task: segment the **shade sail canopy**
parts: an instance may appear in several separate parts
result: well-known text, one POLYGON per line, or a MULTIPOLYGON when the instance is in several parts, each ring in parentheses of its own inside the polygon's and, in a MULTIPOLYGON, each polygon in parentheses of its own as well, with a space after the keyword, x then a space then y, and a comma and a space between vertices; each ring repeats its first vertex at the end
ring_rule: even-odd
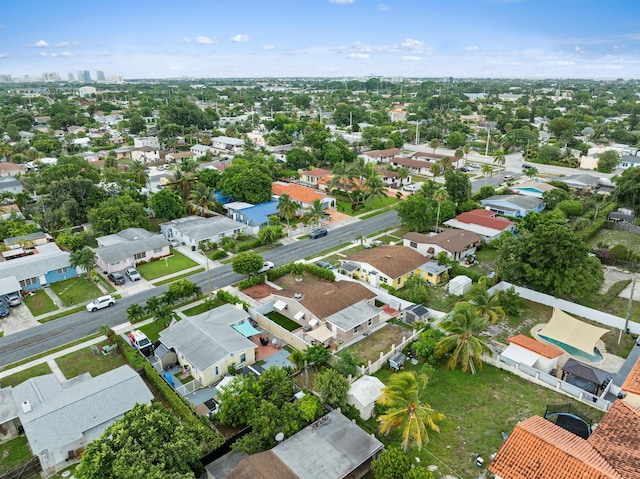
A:
POLYGON ((593 357, 595 347, 597 342, 604 333, 608 332, 607 329, 598 327, 582 322, 558 309, 554 308, 552 316, 549 322, 538 334, 566 344, 575 348, 593 357))
POLYGON ((233 326, 234 329, 245 336, 247 338, 255 335, 260 334, 260 331, 253 327, 253 326, 250 322, 246 321, 244 322, 233 326))
POLYGON ((533 366, 540 357, 534 353, 516 345, 510 344, 500 355, 519 363, 524 364, 530 367, 534 367, 533 366))
POLYGON ((320 342, 323 343, 329 339, 333 338, 333 334, 331 330, 324 326, 321 326, 316 329, 309 331, 308 333, 311 337, 320 342))

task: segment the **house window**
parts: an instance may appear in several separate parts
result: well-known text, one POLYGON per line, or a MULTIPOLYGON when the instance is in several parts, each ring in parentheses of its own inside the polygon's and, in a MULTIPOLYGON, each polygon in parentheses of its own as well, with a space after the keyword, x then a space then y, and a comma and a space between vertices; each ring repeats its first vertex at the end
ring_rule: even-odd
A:
POLYGON ((35 277, 31 278, 29 278, 20 281, 20 285, 24 287, 25 286, 37 284, 37 278, 35 277))
POLYGON ((244 363, 246 360, 246 354, 242 353, 244 354, 241 354, 240 359, 240 363, 244 363))
POLYGON ((373 320, 374 319, 370 318, 367 323, 367 326, 370 327, 372 326, 373 320))
POLYGON ((358 334, 359 330, 360 332, 361 326, 359 326, 361 325, 357 326, 353 329, 353 335, 358 334))
POLYGON ((415 248, 417 248, 417 243, 412 241, 410 243, 410 247, 415 248))
POLYGON ((219 375, 219 368, 217 365, 215 368, 215 374, 216 376, 219 375))
POLYGON ((64 267, 64 268, 57 269, 57 273, 59 274, 63 274, 67 272, 69 268, 68 267, 64 267))
POLYGON ((382 276, 381 275, 380 280, 381 282, 386 284, 388 281, 386 277, 382 276))
POLYGON ((134 254, 134 259, 137 260, 144 259, 146 256, 146 252, 141 252, 143 253, 138 253, 134 254))
POLYGON ((161 253, 163 249, 164 248, 155 248, 153 251, 154 255, 156 253, 161 253))

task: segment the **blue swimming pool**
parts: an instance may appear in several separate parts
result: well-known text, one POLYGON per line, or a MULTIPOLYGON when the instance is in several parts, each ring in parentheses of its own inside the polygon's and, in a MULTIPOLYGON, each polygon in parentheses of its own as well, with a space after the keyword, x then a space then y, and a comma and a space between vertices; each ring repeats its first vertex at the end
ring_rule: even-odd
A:
POLYGON ((594 348, 594 354, 590 355, 584 351, 580 350, 560 341, 548 337, 543 335, 539 335, 540 338, 546 341, 559 347, 575 358, 579 358, 591 362, 596 363, 602 361, 603 357, 597 348, 594 348))

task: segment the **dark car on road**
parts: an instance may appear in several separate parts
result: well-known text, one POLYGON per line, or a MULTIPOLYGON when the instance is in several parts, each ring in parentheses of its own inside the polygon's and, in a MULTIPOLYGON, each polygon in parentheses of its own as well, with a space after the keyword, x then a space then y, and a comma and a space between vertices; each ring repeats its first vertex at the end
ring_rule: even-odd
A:
POLYGON ((118 285, 124 284, 126 280, 123 274, 119 272, 108 273, 108 279, 115 284, 118 285))
POLYGON ((327 235, 328 231, 324 228, 319 228, 314 230, 309 234, 309 238, 312 239, 316 239, 327 235))

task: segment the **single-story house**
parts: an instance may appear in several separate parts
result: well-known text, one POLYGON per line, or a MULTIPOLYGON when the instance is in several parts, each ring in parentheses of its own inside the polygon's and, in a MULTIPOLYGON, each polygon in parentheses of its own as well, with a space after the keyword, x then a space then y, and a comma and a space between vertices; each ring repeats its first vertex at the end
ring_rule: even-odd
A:
POLYGON ((276 479, 342 479, 363 477, 370 469, 371 462, 385 447, 378 439, 363 430, 337 410, 334 410, 269 450, 248 456, 244 454, 232 452, 206 466, 207 479, 245 479, 249 478, 276 479))
POLYGON ((425 234, 413 232, 407 233, 403 238, 403 245, 412 248, 422 255, 430 258, 434 258, 443 250, 451 260, 460 260, 475 253, 477 248, 481 243, 481 237, 473 232, 451 228, 431 236, 425 234))
POLYGON ((482 206, 499 214, 521 218, 530 212, 542 212, 546 206, 543 200, 535 197, 519 195, 495 195, 482 200, 481 201, 482 206))
POLYGON ((430 168, 436 162, 430 162, 426 160, 422 159, 418 159, 396 156, 390 160, 391 165, 395 167, 405 167, 409 169, 413 173, 424 175, 430 175, 430 168))
POLYGON ((489 242, 499 237, 503 232, 508 231, 514 233, 516 229, 516 224, 512 221, 497 216, 497 213, 490 210, 480 209, 477 209, 462 213, 455 218, 444 222, 449 227, 467 231, 478 235, 484 240, 489 242))
POLYGON ((149 146, 158 149, 160 148, 160 145, 158 137, 152 136, 148 136, 146 137, 134 137, 134 147, 149 146))
POLYGON ((390 162, 392 158, 402 154, 402 150, 398 148, 390 148, 392 149, 377 150, 373 150, 362 153, 357 157, 363 159, 365 163, 386 163, 390 162))
POLYGON ((217 215, 209 218, 198 216, 191 216, 180 218, 161 224, 160 227, 161 232, 167 240, 176 239, 188 246, 197 249, 202 245, 208 243, 214 243, 219 244, 223 238, 228 237, 236 238, 239 234, 249 234, 249 230, 247 226, 239 222, 233 220, 225 216, 217 215))
POLYGON ((138 264, 147 262, 170 255, 170 248, 166 238, 160 234, 152 233, 142 228, 128 228, 117 233, 97 238, 98 247, 94 249, 96 257, 96 264, 103 272, 110 273, 116 271, 121 271, 129 267, 134 267, 138 264))
POLYGON ((227 212, 227 216, 240 223, 247 226, 250 233, 255 234, 264 226, 270 223, 269 216, 278 215, 278 200, 272 200, 267 202, 256 205, 243 202, 231 202, 223 205, 227 212))
POLYGON ((220 380, 223 376, 229 372, 229 367, 238 368, 255 363, 255 351, 258 346, 248 338, 260 332, 251 325, 249 313, 230 304, 224 305, 195 316, 186 317, 160 332, 160 343, 169 350, 175 351, 179 364, 195 379, 203 386, 209 386, 220 380))
POLYGON ((422 322, 428 322, 430 315, 429 309, 421 304, 413 304, 402 310, 403 317, 403 321, 408 324, 412 324, 417 321, 422 322))
POLYGON ((287 183, 278 181, 272 182, 272 193, 274 199, 279 199, 280 195, 287 194, 293 200, 300 203, 299 213, 301 214, 312 205, 315 200, 319 200, 324 208, 331 208, 336 206, 336 199, 316 189, 293 183, 287 183))
POLYGON ((195 144, 197 145, 192 145, 189 149, 190 152, 197 158, 206 155, 207 151, 212 151, 212 153, 216 153, 215 152, 210 146, 199 144, 195 144))
POLYGON ((570 189, 579 190, 584 190, 589 191, 595 189, 598 185, 599 177, 587 174, 578 174, 565 177, 554 177, 553 180, 565 183, 570 189))
POLYGON ((300 171, 300 180, 303 184, 314 188, 318 188, 318 183, 319 179, 324 178, 331 177, 331 171, 325 169, 317 168, 316 169, 305 171, 300 171))
MULTIPOLYGON (((49 284, 78 276, 77 270, 69 265, 70 252, 63 251, 54 243, 47 243, 34 247, 34 254, 25 255, 0 263, 0 278, 13 278, 19 283, 20 289, 27 291, 42 288, 49 284)), ((11 279, 12 289, 16 283, 11 279)), ((13 289, 0 294, 17 291, 13 289)))
POLYGON ((139 147, 134 147, 131 151, 131 156, 132 160, 137 161, 144 163, 149 163, 156 162, 160 160, 160 147, 144 146, 139 147))
POLYGON ((375 404, 385 386, 383 382, 375 376, 363 375, 351 384, 347 394, 347 403, 355 407, 359 412, 361 418, 365 421, 373 417, 375 404))
POLYGON ((521 334, 508 338, 509 346, 500 355, 511 360, 548 373, 552 370, 557 368, 558 361, 565 351, 551 345, 543 343, 527 336, 521 334))
POLYGON ((298 323, 305 332, 306 340, 329 345, 335 342, 346 342, 352 339, 370 331, 379 325, 381 321, 380 314, 382 310, 374 305, 376 294, 357 282, 349 281, 338 281, 332 282, 313 278, 308 275, 302 281, 298 281, 293 285, 273 293, 274 307, 280 313, 298 323))
POLYGON ((194 153, 190 151, 180 151, 175 153, 169 152, 165 154, 165 163, 181 163, 186 160, 194 158, 194 153))
POLYGON ((212 147, 217 150, 222 150, 226 152, 235 153, 242 149, 244 145, 244 140, 237 138, 221 136, 211 138, 212 147))
POLYGON ((52 374, 33 377, 10 389, 15 406, 15 410, 34 454, 39 457, 44 472, 53 472, 68 466, 66 460, 80 457, 87 444, 100 437, 104 430, 130 410, 137 404, 150 404, 153 399, 153 395, 139 375, 129 365, 125 365, 95 377, 86 373, 62 383, 52 374))
POLYGON ((541 181, 532 181, 534 180, 516 184, 508 189, 517 194, 539 198, 543 198, 542 197, 544 193, 555 189, 557 188, 545 182, 541 181))
POLYGON ((398 175, 396 171, 380 169, 375 170, 380 174, 381 178, 386 185, 397 189, 401 188, 403 185, 407 185, 411 183, 412 179, 411 175, 407 176, 408 177, 402 179, 398 179, 398 175))
POLYGON ((49 243, 54 241, 53 237, 48 233, 41 231, 4 239, 5 245, 10 249, 16 249, 20 248, 25 249, 29 249, 49 243))
POLYGON ((533 477, 538 479, 577 478, 610 479, 634 479, 640 476, 640 451, 637 446, 640 442, 640 410, 617 399, 589 437, 585 439, 540 416, 533 416, 517 424, 487 468, 498 479, 529 479, 533 477))
POLYGON ((416 272, 418 274, 430 285, 436 284, 440 284, 444 282, 448 279, 448 272, 451 268, 449 265, 441 264, 439 262, 431 260, 427 262, 420 266, 416 272))
POLYGON ((616 168, 619 169, 625 169, 640 166, 640 156, 622 155, 618 164, 616 168))
POLYGON ((394 288, 399 289, 403 287, 405 282, 409 276, 415 274, 426 275, 427 271, 419 272, 420 268, 425 264, 425 257, 416 251, 404 246, 383 245, 373 248, 365 249, 349 255, 345 258, 340 260, 342 264, 358 265, 356 269, 350 268, 340 268, 347 274, 352 277, 366 282, 374 286, 385 284, 394 288))
POLYGON ((18 176, 26 173, 27 171, 24 165, 7 161, 5 162, 0 162, 0 177, 14 176, 18 176))

